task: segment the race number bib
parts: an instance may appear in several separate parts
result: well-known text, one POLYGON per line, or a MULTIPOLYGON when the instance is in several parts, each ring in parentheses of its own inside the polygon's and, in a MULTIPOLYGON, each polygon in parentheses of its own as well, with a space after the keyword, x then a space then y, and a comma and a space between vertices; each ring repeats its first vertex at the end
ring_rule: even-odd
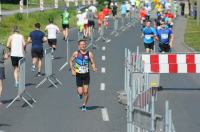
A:
POLYGON ((89 72, 89 71, 88 67, 84 66, 80 66, 78 72, 79 73, 85 73, 89 72))
POLYGON ((145 35, 146 40, 147 39, 151 39, 152 35, 145 35))
POLYGON ((161 39, 168 39, 168 34, 161 34, 161 39))

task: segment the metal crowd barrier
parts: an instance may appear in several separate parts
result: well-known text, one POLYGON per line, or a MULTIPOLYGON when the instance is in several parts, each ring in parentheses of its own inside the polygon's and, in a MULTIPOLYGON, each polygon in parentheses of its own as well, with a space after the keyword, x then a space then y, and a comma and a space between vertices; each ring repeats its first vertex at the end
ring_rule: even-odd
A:
POLYGON ((35 87, 37 88, 43 84, 48 80, 54 87, 58 88, 56 84, 55 82, 54 84, 54 81, 60 84, 61 86, 62 84, 55 76, 55 74, 53 74, 52 63, 51 53, 52 49, 50 48, 46 49, 45 50, 45 78, 35 87))
POLYGON ((16 100, 20 98, 26 102, 30 107, 34 107, 33 106, 25 97, 26 96, 30 98, 33 102, 35 102, 37 101, 33 98, 32 97, 26 90, 26 86, 25 85, 26 81, 25 80, 26 60, 27 59, 23 58, 19 61, 18 65, 19 63, 19 85, 17 89, 18 89, 18 93, 17 95, 13 100, 6 108, 9 108, 16 100))
POLYGON ((142 59, 139 53, 139 46, 136 53, 132 53, 129 49, 125 49, 125 62, 124 91, 119 92, 119 102, 126 105, 127 111, 127 132, 138 132, 142 131, 161 132, 161 131, 168 132, 175 132, 175 131, 172 120, 171 111, 166 104, 166 114, 164 119, 161 115, 157 115, 155 112, 155 102, 157 99, 157 91, 160 84, 159 85, 160 76, 159 74, 145 73, 144 72, 144 68, 143 64, 142 59))
POLYGON ((66 45, 66 49, 67 53, 66 62, 60 67, 59 71, 60 71, 65 68, 68 64, 69 62, 69 39, 67 37, 66 45))

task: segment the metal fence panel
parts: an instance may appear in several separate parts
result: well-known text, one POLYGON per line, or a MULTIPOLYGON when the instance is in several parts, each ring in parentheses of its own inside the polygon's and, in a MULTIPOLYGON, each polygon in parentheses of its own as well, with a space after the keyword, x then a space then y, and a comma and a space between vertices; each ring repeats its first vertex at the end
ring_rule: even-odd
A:
POLYGON ((26 71, 25 67, 25 63, 26 59, 24 58, 22 58, 19 62, 19 70, 20 68, 19 73, 19 84, 18 93, 19 95, 23 93, 25 90, 25 69, 26 71))
POLYGON ((51 59, 52 56, 51 55, 52 49, 50 48, 46 49, 45 50, 45 75, 47 76, 51 76, 53 74, 52 69, 52 57, 51 59))

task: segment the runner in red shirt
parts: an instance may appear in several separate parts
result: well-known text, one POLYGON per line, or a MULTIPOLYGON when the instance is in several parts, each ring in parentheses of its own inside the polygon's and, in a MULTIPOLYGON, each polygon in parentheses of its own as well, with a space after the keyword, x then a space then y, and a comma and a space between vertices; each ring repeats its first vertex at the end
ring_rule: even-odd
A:
POLYGON ((109 8, 107 7, 106 6, 103 10, 103 13, 106 15, 104 16, 109 16, 111 12, 109 8))
POLYGON ((100 31, 101 24, 103 23, 105 19, 105 15, 102 9, 98 14, 98 28, 99 30, 97 31, 100 31))
POLYGON ((174 19, 174 15, 172 14, 170 10, 167 10, 167 14, 166 12, 165 17, 170 18, 173 20, 174 19))
POLYGON ((145 11, 144 7, 142 7, 139 13, 140 21, 141 19, 141 23, 142 25, 145 20, 147 15, 146 9, 145 11))

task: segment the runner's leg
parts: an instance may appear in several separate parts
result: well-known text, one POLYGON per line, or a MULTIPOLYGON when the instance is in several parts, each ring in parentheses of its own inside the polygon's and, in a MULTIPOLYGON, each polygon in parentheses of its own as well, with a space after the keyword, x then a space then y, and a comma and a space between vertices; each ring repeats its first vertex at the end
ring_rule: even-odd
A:
POLYGON ((83 99, 83 105, 85 105, 86 106, 88 101, 89 95, 88 91, 89 92, 88 88, 89 90, 89 86, 87 85, 82 86, 84 87, 83 90, 84 99, 83 97, 84 101, 83 99))

